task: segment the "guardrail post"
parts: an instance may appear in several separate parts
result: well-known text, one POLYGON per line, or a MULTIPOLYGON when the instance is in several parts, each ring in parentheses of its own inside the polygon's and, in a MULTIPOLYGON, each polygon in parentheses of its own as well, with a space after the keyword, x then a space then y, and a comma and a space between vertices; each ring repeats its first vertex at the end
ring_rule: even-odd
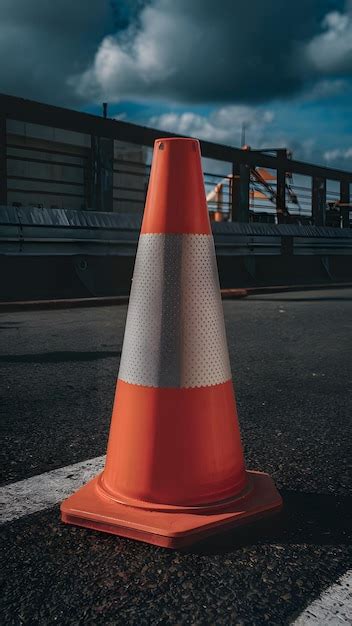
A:
POLYGON ((243 222, 249 222, 249 194, 250 172, 250 166, 246 164, 233 164, 232 195, 232 221, 243 222))
POLYGON ((314 177, 312 179, 312 216, 314 225, 319 226, 325 226, 326 208, 326 179, 322 178, 314 177))
POLYGON ((293 236, 285 235, 281 237, 281 255, 284 256, 292 256, 294 252, 294 240, 293 236))
POLYGON ((345 229, 350 227, 350 221, 349 216, 351 208, 350 206, 343 206, 345 205, 349 205, 350 201, 350 183, 347 181, 340 181, 340 201, 341 205, 342 225, 345 229))
POLYGON ((1 116, 0 119, 0 205, 7 205, 7 130, 6 117, 1 116))
POLYGON ((276 203, 276 207, 277 213, 278 223, 282 223, 285 221, 286 207, 286 173, 285 168, 281 167, 277 169, 277 182, 276 203))
POLYGON ((232 172, 231 195, 231 221, 237 221, 237 217, 239 202, 239 179, 240 181, 239 165, 232 162, 232 172))
POLYGON ((113 139, 91 135, 91 155, 89 171, 90 181, 89 187, 90 191, 89 196, 89 205, 93 210, 105 212, 109 212, 113 211, 113 174, 114 148, 113 139))

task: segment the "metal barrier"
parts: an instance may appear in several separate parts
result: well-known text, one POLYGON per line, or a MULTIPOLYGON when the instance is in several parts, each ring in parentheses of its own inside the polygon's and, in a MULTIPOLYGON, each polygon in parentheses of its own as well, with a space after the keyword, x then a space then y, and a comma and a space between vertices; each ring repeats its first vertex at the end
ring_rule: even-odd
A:
MULTIPOLYGON (((54 209, 0 207, 0 254, 27 256, 49 255, 53 256, 68 255, 98 255, 134 256, 138 239, 142 216, 137 215, 54 209)), ((352 255, 352 229, 278 224, 268 224, 223 222, 213 224, 213 231, 218 255, 233 256, 304 255, 352 255)))
MULTIPOLYGON (((121 121, 100 117, 0 94, 0 203, 6 205, 39 207, 43 209, 68 208, 86 210, 142 213, 150 170, 151 148, 155 139, 173 134, 121 121)), ((214 221, 225 221, 311 224, 350 227, 350 188, 352 181, 352 173, 293 160, 286 149, 266 150, 239 149, 201 140, 205 174, 205 184, 210 214, 214 221)))
MULTIPOLYGON (((2 280, 0 294, 0 300, 98 296, 128 294, 132 273, 141 220, 141 215, 56 209, 13 207, 0 207, 0 255, 2 280)), ((221 286, 226 288, 256 285, 295 284, 330 281, 350 281, 352 277, 352 229, 313 226, 309 225, 214 222, 213 227, 221 286)))

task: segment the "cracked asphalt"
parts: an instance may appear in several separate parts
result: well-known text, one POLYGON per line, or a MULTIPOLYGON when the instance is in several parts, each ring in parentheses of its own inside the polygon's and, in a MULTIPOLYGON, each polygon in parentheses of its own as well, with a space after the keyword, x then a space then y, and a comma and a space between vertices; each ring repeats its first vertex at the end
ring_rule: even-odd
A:
MULTIPOLYGON (((223 303, 247 467, 271 473, 284 499, 284 511, 278 516, 208 540, 185 551, 176 552, 88 530, 62 525, 58 505, 1 526, 1 575, 0 614, 1 624, 289 624, 325 589, 334 582, 352 565, 351 532, 351 412, 352 370, 351 348, 352 288, 259 295, 223 303)), ((127 307, 121 306, 110 307, 0 313, 1 483, 5 485, 105 453, 127 307)))

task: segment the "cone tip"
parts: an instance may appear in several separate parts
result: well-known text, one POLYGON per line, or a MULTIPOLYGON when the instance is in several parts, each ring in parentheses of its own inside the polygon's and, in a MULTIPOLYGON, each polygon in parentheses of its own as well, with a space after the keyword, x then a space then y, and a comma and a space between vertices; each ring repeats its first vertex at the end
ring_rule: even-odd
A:
POLYGON ((196 152, 200 151, 200 144, 198 140, 190 137, 168 137, 164 138, 162 137, 155 140, 154 145, 154 150, 162 150, 166 148, 164 147, 169 146, 177 149, 181 147, 186 148, 191 148, 196 152))
POLYGON ((199 140, 192 137, 181 137, 176 136, 172 137, 161 137, 155 140, 155 145, 159 143, 160 142, 192 142, 197 145, 199 145, 199 140))
POLYGON ((210 226, 205 195, 203 175, 202 176, 200 144, 198 140, 190 137, 160 137, 155 141, 152 167, 141 233, 204 234, 210 235, 210 226))

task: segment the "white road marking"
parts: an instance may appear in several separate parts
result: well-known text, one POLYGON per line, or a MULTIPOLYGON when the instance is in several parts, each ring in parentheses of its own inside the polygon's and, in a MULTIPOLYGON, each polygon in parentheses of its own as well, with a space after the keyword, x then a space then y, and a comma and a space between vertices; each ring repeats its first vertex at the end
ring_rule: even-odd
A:
POLYGON ((64 467, 14 483, 0 487, 0 524, 6 523, 18 518, 49 508, 64 499, 92 478, 103 469, 105 462, 105 455, 64 467))
MULTIPOLYGON (((103 469, 106 456, 98 457, 64 467, 14 483, 0 487, 0 525, 27 515, 44 510, 60 502, 92 478, 103 469)), ((350 570, 316 600, 293 622, 291 626, 340 626, 352 624, 352 570, 350 570)))
POLYGON ((346 574, 339 579, 335 584, 330 587, 301 614, 297 620, 293 622, 293 626, 339 626, 352 624, 352 570, 349 570, 346 574))

